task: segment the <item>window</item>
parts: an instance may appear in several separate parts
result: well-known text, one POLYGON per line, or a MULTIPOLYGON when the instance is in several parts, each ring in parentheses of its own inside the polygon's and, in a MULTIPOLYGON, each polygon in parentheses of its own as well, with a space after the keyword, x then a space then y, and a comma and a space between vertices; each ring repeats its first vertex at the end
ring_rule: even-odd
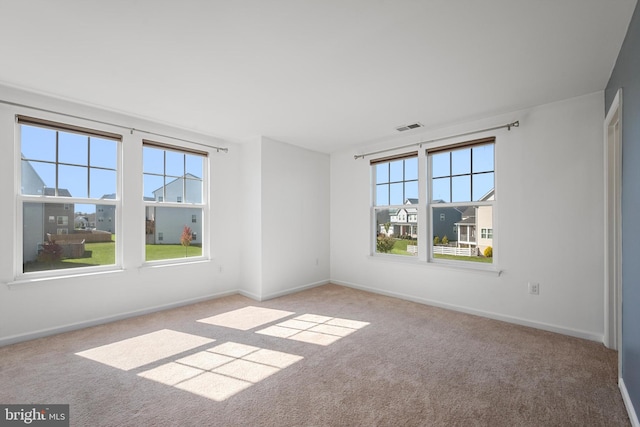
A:
POLYGON ((481 238, 484 239, 492 239, 493 235, 493 229, 489 228, 482 228, 481 231, 481 238))
POLYGON ((417 213, 418 205, 418 160, 417 153, 412 153, 402 156, 371 161, 374 186, 372 208, 371 213, 374 226, 372 240, 375 246, 374 252, 410 256, 417 255, 418 235, 417 213), (414 222, 406 218, 417 218, 414 222))
POLYGON ((22 273, 32 273, 55 270, 116 265, 115 229, 105 230, 87 230, 83 221, 75 222, 76 217, 95 218, 98 207, 103 205, 115 214, 119 206, 118 189, 118 164, 120 135, 24 116, 17 116, 21 159, 20 192, 17 197, 21 207, 22 237, 22 273), (88 233, 101 235, 93 238, 82 247, 79 243, 85 241, 88 233))
POLYGON ((495 137, 477 140, 379 159, 371 160, 372 191, 371 218, 371 252, 375 254, 387 254, 417 256, 423 261, 450 263, 493 263, 493 242, 495 187, 495 162, 494 157, 495 137), (424 161, 425 173, 419 174, 418 161, 424 161), (419 203, 419 194, 427 194, 426 202, 419 203))
POLYGON ((143 152, 143 176, 146 238, 145 253, 145 261, 153 261, 202 256, 203 217, 206 205, 206 188, 205 163, 207 153, 169 146, 150 141, 144 141, 143 152))
POLYGON ((488 138, 451 147, 439 148, 427 151, 427 160, 429 176, 428 190, 430 194, 428 207, 430 218, 434 218, 429 227, 434 243, 431 249, 431 259, 445 259, 457 261, 492 262, 492 257, 485 257, 484 252, 492 243, 485 241, 493 237, 493 215, 495 195, 494 174, 494 138, 488 138), (480 239, 478 239, 477 230, 480 230, 480 239))

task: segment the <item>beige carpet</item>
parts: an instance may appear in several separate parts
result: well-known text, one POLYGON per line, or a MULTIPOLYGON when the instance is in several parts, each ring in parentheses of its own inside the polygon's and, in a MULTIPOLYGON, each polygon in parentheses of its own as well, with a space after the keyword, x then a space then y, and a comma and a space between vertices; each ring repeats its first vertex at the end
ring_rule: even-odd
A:
POLYGON ((601 344, 431 307, 333 285, 328 285, 261 303, 238 295, 0 348, 0 403, 70 403, 72 426, 523 426, 630 426, 616 383, 616 354, 601 344))

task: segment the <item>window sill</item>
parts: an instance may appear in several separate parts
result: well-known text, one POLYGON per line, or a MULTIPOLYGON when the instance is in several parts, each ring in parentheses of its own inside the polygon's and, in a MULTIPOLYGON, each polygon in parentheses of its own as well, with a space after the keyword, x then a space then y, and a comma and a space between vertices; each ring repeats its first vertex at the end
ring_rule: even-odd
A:
POLYGON ((175 266, 190 265, 208 263, 212 261, 212 258, 199 257, 196 257, 186 260, 182 258, 178 259, 173 259, 152 261, 148 261, 143 263, 138 269, 145 269, 149 268, 151 269, 169 267, 175 266))
POLYGON ((105 270, 86 272, 82 272, 74 274, 67 274, 29 277, 21 276, 13 281, 6 283, 8 290, 31 286, 41 285, 50 282, 54 282, 63 279, 82 278, 92 276, 99 276, 125 272, 121 267, 116 269, 105 270))
POLYGON ((475 265, 477 263, 457 261, 423 261, 414 256, 396 255, 389 255, 378 254, 374 255, 368 255, 367 258, 375 262, 382 262, 406 264, 421 267, 443 269, 451 271, 465 271, 482 274, 487 274, 500 276, 503 272, 498 266, 492 264, 490 265, 475 265))

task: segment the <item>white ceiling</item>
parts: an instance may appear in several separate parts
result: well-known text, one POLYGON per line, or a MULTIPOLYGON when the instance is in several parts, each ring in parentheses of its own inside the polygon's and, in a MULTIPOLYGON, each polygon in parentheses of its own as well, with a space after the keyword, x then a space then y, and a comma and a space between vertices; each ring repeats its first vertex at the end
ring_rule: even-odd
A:
POLYGON ((603 90, 610 76, 637 0, 315 0, 255 0, 233 1, 189 0, 0 0, 0 83, 59 96, 237 141, 260 135, 327 153, 397 134, 394 127, 419 121, 431 129, 603 90))

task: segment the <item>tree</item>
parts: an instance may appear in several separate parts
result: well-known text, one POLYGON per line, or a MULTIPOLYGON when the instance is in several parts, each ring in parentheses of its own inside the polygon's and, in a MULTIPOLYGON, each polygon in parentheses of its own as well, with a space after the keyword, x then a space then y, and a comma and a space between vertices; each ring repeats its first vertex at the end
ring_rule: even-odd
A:
POLYGON ((183 229, 183 230, 180 241, 181 243, 185 248, 185 257, 187 257, 188 246, 190 246, 193 236, 191 228, 185 225, 183 229))
POLYGON ((387 223, 384 223, 385 234, 388 236, 389 235, 389 231, 391 223, 389 222, 385 222, 387 223))
POLYGON ((435 236, 433 242, 434 245, 438 245, 440 243, 440 239, 439 236, 435 236))
POLYGON ((448 237, 446 235, 442 237, 441 243, 444 245, 448 245, 449 241, 448 237))

